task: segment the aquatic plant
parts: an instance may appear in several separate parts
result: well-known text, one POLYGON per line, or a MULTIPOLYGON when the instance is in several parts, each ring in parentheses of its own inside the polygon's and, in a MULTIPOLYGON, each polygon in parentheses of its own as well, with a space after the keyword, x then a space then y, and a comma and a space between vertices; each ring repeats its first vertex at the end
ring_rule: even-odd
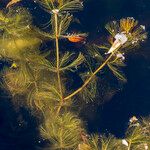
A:
POLYGON ((144 118, 131 122, 129 122, 129 125, 126 132, 124 139, 120 139, 116 138, 112 135, 93 135, 88 138, 87 142, 82 144, 79 146, 79 150, 81 149, 82 150, 147 150, 149 149, 150 139, 150 131, 149 118, 144 118))
POLYGON ((76 102, 84 100, 87 102, 94 99, 98 92, 97 86, 100 81, 101 75, 101 71, 109 72, 109 69, 116 76, 118 80, 125 82, 126 79, 120 68, 124 66, 125 55, 129 50, 138 46, 147 38, 147 34, 143 25, 139 25, 137 21, 132 18, 126 18, 108 23, 106 27, 110 34, 107 42, 102 45, 89 44, 85 44, 87 33, 79 33, 81 32, 66 34, 73 18, 72 13, 83 9, 83 3, 79 0, 37 0, 36 2, 47 12, 51 15, 48 22, 44 28, 48 28, 50 31, 42 29, 40 30, 32 25, 32 18, 29 12, 24 8, 7 5, 7 11, 0 11, 0 31, 1 36, 0 41, 0 55, 1 60, 7 60, 9 63, 2 72, 2 77, 3 79, 2 86, 6 88, 14 103, 22 106, 22 104, 29 109, 31 109, 34 115, 39 113, 43 114, 44 121, 40 128, 41 136, 51 142, 46 149, 71 150, 75 149, 82 150, 98 150, 141 149, 145 146, 149 146, 149 122, 143 120, 138 125, 134 124, 129 125, 125 139, 118 139, 111 135, 109 136, 88 135, 84 127, 84 123, 77 117, 76 112, 71 109, 76 102), (76 52, 67 51, 60 47, 60 40, 64 42, 67 40, 74 43, 84 44, 87 50, 76 52), (82 83, 81 87, 74 88, 70 87, 73 83, 71 77, 68 78, 69 71, 78 73, 82 83), (55 42, 55 48, 51 47, 50 50, 41 51, 41 45, 46 41, 55 42), (79 67, 82 71, 78 71, 79 67))

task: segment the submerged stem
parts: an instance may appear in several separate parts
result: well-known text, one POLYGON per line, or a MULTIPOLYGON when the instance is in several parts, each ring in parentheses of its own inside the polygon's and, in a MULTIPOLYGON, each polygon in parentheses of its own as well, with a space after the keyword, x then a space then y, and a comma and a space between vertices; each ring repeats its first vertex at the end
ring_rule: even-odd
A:
POLYGON ((63 102, 63 97, 62 88, 60 75, 59 62, 60 61, 59 54, 59 43, 58 39, 59 41, 58 28, 58 14, 56 13, 54 13, 55 21, 55 37, 56 51, 56 70, 58 83, 58 87, 60 92, 61 98, 60 102, 60 106, 58 107, 57 114, 58 114, 61 108, 61 106, 63 102))
POLYGON ((57 65, 56 63, 56 69, 58 82, 59 90, 62 97, 62 92, 61 81, 60 76, 59 63, 59 48, 58 35, 58 14, 57 13, 53 14, 55 15, 55 36, 56 50, 56 61, 57 65))
POLYGON ((128 148, 128 150, 130 150, 131 146, 131 141, 129 141, 128 148))
POLYGON ((103 69, 103 68, 108 62, 110 60, 114 53, 111 53, 109 57, 102 63, 103 64, 99 66, 94 72, 84 83, 81 87, 76 90, 71 94, 64 98, 64 100, 67 100, 74 96, 78 93, 82 91, 88 84, 98 72, 102 69, 103 69))

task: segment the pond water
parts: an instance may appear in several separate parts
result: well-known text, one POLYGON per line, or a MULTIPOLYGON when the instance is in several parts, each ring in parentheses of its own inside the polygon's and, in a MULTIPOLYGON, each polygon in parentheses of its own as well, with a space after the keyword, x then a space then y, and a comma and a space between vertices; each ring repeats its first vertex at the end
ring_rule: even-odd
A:
MULTIPOLYGON (((83 109, 80 115, 87 123, 87 128, 90 133, 96 133, 94 132, 104 133, 111 133, 119 137, 123 137, 130 117, 135 116, 140 117, 144 117, 150 115, 150 40, 148 39, 137 51, 130 54, 126 60, 127 65, 124 69, 128 82, 124 84, 122 90, 119 91, 111 95, 106 96, 106 103, 99 105, 94 104, 93 106, 87 104, 83 109)), ((89 34, 88 40, 91 42, 99 43, 100 37, 106 35, 106 31, 104 27, 106 23, 112 20, 118 20, 123 17, 133 17, 138 20, 140 23, 145 25, 148 32, 150 31, 150 0, 85 0, 85 7, 83 11, 74 15, 80 20, 80 24, 77 28, 81 31, 88 32, 89 34)), ((0 106, 0 150, 33 150, 35 144, 37 144, 36 138, 38 137, 38 133, 36 129, 37 124, 33 117, 28 114, 25 110, 21 110, 25 118, 24 122, 31 125, 24 131, 18 131, 18 133, 13 133, 12 127, 16 121, 15 116, 19 116, 14 111, 11 104, 7 100, 3 101, 1 99, 0 106)), ((28 8, 33 15, 34 23, 38 26, 45 22, 49 19, 49 15, 40 9, 41 8, 30 0, 24 0, 20 3, 24 6, 28 8)), ((3 7, 7 2, 7 0, 3 0, 0 2, 0 6, 3 7)), ((1 95, 3 94, 1 91, 1 95)))

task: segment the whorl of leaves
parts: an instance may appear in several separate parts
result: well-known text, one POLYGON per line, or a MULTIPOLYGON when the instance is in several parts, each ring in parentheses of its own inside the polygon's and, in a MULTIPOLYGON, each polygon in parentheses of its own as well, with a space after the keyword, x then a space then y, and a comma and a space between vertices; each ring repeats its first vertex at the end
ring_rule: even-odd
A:
POLYGON ((150 123, 149 118, 144 118, 134 123, 131 123, 128 129, 127 128, 126 136, 126 140, 128 143, 130 147, 130 149, 134 149, 141 150, 143 148, 144 150, 144 146, 145 144, 150 145, 150 123))
POLYGON ((74 68, 77 69, 79 65, 81 65, 84 61, 84 57, 82 53, 80 53, 77 55, 75 55, 75 53, 66 52, 62 57, 60 60, 60 69, 61 71, 70 70, 70 71, 74 69, 74 68))
POLYGON ((141 119, 139 121, 132 123, 131 122, 128 128, 125 136, 124 139, 120 139, 116 138, 112 135, 107 135, 109 136, 103 135, 91 135, 87 140, 85 143, 80 144, 79 149, 80 150, 148 150, 150 145, 150 124, 149 117, 141 119))
POLYGON ((57 88, 52 84, 51 84, 44 82, 38 82, 40 83, 35 83, 35 87, 32 87, 27 97, 27 103, 29 107, 34 109, 38 109, 42 111, 44 111, 47 107, 53 110, 55 110, 60 100, 60 94, 57 88))
POLYGON ((52 13, 52 10, 56 10, 55 9, 59 10, 59 13, 65 13, 66 11, 68 12, 72 12, 80 10, 82 10, 82 6, 83 7, 81 2, 79 1, 81 0, 37 0, 37 1, 43 8, 43 9, 49 13, 52 13))
POLYGON ((4 76, 3 79, 4 85, 6 88, 7 89, 11 92, 12 95, 21 94, 27 91, 27 90, 31 83, 31 78, 30 74, 28 74, 27 70, 23 69, 24 70, 20 69, 22 70, 7 70, 4 72, 4 76))
POLYGON ((41 40, 37 38, 33 37, 26 36, 21 38, 16 38, 14 37, 10 38, 0 39, 0 46, 1 52, 0 50, 0 55, 6 58, 18 59, 22 59, 22 53, 28 50, 28 49, 32 49, 37 47, 41 44, 41 40))
POLYGON ((24 35, 25 32, 26 34, 28 30, 29 32, 29 27, 31 24, 31 17, 28 11, 24 8, 20 7, 17 7, 12 9, 12 8, 7 11, 9 12, 4 13, 4 11, 1 11, 0 14, 0 22, 1 26, 0 29, 5 32, 4 36, 8 36, 10 35, 19 37, 24 35))
POLYGON ((119 21, 113 21, 108 23, 105 27, 108 31, 112 37, 113 38, 114 38, 116 34, 120 33, 124 33, 124 31, 128 39, 126 43, 120 48, 120 51, 124 53, 125 52, 130 49, 132 49, 136 47, 140 47, 138 46, 147 39, 147 32, 145 30, 145 26, 143 25, 139 25, 138 20, 137 22, 134 18, 126 17, 128 18, 124 18, 119 21), (124 24, 122 23, 123 21, 124 23, 124 24), (128 21, 131 20, 133 21, 128 21))
POLYGON ((60 149, 71 150, 75 149, 78 145, 81 139, 80 134, 82 130, 81 127, 81 122, 77 117, 70 113, 66 113, 59 116, 49 116, 42 127, 41 128, 41 133, 45 139, 49 139, 52 144, 52 147, 49 149, 55 150, 60 149))
MULTIPOLYGON (((96 96, 96 94, 98 94, 97 86, 98 78, 95 76, 94 76, 92 81, 85 87, 81 93, 79 93, 79 97, 87 103, 91 101, 95 101, 94 100, 96 96)), ((85 74, 80 74, 81 78, 83 81, 84 83, 86 80, 87 79, 93 74, 92 72, 88 72, 88 74, 84 73, 85 74)))
POLYGON ((125 82, 127 81, 125 76, 124 73, 119 69, 124 66, 126 65, 122 62, 124 61, 117 61, 117 60, 113 62, 110 62, 107 64, 109 68, 112 72, 114 75, 115 76, 116 76, 118 80, 125 82))
POLYGON ((39 38, 35 37, 35 31, 33 31, 31 32, 30 24, 31 26, 31 17, 28 11, 24 8, 20 7, 17 7, 13 9, 11 7, 8 11, 8 12, 1 11, 0 14, 0 28, 1 32, 0 41, 0 54, 2 57, 14 59, 21 59, 21 53, 25 51, 27 51, 27 49, 33 49, 38 48, 41 43, 41 41, 39 38))

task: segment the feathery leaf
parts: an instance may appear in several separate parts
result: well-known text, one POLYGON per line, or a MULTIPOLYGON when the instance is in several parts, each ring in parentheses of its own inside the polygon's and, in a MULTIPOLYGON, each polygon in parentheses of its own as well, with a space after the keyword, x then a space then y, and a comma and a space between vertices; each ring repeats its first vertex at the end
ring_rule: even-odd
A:
POLYGON ((57 9, 59 13, 65 13, 66 11, 70 12, 74 11, 73 12, 78 10, 82 10, 83 5, 82 4, 80 1, 81 0, 57 0, 59 1, 53 0, 37 0, 39 3, 43 8, 43 9, 49 13, 52 13, 52 10, 56 10, 57 9))
POLYGON ((46 121, 44 125, 44 126, 41 127, 41 132, 43 136, 47 139, 48 139, 52 142, 52 146, 51 149, 61 149, 72 150, 76 148, 79 143, 81 139, 80 134, 82 130, 81 127, 81 122, 77 117, 70 113, 66 113, 59 116, 52 117, 50 116, 46 121))
POLYGON ((107 64, 109 68, 116 77, 120 80, 124 82, 126 82, 126 78, 124 74, 123 75, 122 71, 120 71, 117 65, 112 63, 107 63, 107 64))
POLYGON ((64 71, 65 70, 73 70, 71 69, 76 68, 76 70, 78 66, 83 63, 84 59, 84 57, 80 52, 78 56, 76 56, 78 57, 74 59, 74 53, 66 52, 62 58, 61 57, 60 64, 60 70, 64 71))

